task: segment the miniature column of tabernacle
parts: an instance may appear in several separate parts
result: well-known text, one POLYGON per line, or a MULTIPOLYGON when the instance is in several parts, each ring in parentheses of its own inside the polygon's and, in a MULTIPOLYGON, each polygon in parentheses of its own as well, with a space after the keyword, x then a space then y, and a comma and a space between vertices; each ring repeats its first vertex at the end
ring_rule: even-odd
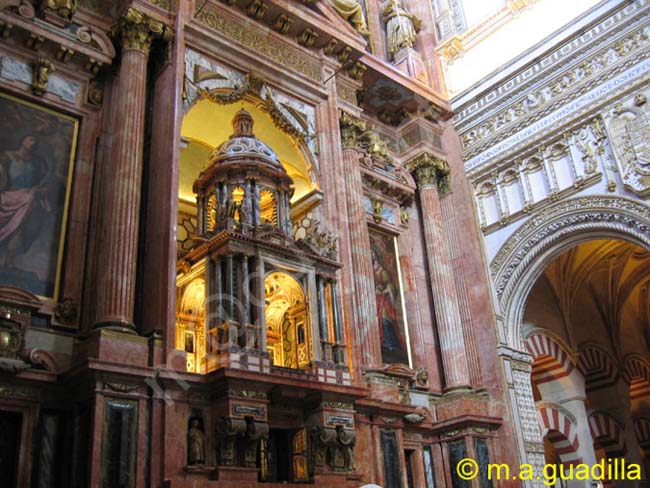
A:
POLYGON ((361 348, 362 362, 365 368, 379 367, 381 363, 379 336, 377 332, 378 323, 374 289, 374 279, 369 236, 364 205, 364 193, 359 164, 360 154, 358 146, 358 141, 361 134, 365 129, 365 123, 347 114, 342 111, 340 120, 344 170, 343 173, 347 199, 352 263, 352 271, 355 294, 355 303, 357 323, 355 328, 361 348))
POLYGON ((442 214, 439 190, 448 191, 449 169, 447 163, 427 153, 423 153, 408 164, 409 169, 415 174, 421 204, 426 252, 437 325, 441 346, 441 352, 446 388, 453 389, 469 387, 470 383, 469 370, 456 289, 442 214))
POLYGON ((98 290, 96 327, 110 327, 136 331, 133 323, 136 279, 136 268, 143 159, 147 68, 151 42, 156 37, 163 37, 166 31, 162 23, 155 21, 138 11, 130 8, 114 28, 114 35, 121 41, 122 55, 112 109, 115 113, 126 115, 115 119, 110 131, 112 137, 110 154, 104 174, 109 175, 105 180, 106 187, 103 192, 101 245, 97 262, 98 290))

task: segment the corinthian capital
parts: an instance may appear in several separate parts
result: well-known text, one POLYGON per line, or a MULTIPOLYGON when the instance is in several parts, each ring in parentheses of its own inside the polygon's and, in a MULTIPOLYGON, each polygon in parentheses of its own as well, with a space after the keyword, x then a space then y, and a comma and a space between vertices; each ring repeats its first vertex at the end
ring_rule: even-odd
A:
POLYGON ((422 189, 429 186, 436 185, 440 196, 443 196, 450 191, 450 169, 447 162, 434 156, 430 153, 424 152, 410 161, 407 165, 408 170, 414 173, 418 188, 422 189))
POLYGON ((339 120, 341 135, 341 140, 343 149, 357 149, 359 140, 366 129, 366 125, 365 122, 341 110, 339 120))
POLYGON ((113 28, 112 33, 113 37, 120 40, 122 45, 122 49, 126 51, 133 50, 139 51, 148 55, 152 42, 154 38, 166 38, 170 33, 169 29, 162 23, 133 8, 129 8, 125 14, 121 17, 113 28))

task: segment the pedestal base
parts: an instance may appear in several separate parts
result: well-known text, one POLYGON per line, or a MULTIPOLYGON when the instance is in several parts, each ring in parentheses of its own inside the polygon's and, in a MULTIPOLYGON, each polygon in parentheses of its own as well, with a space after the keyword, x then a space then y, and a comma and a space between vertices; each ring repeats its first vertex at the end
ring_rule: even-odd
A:
POLYGON ((396 67, 405 73, 427 84, 428 80, 427 71, 421 56, 418 52, 411 48, 404 48, 394 54, 394 62, 396 67))

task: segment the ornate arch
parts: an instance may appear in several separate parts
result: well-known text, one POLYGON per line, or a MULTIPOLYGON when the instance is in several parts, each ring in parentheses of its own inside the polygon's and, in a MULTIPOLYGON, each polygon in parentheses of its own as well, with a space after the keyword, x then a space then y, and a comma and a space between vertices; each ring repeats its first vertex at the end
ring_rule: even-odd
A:
POLYGON ((626 357, 624 361, 624 375, 630 386, 630 395, 631 399, 639 398, 650 395, 650 361, 640 355, 632 354, 626 357))
POLYGON ((589 417, 589 425, 590 433, 596 448, 602 448, 606 453, 608 458, 612 458, 623 457, 626 453, 624 433, 620 426, 616 423, 612 417, 604 413, 600 413, 594 412, 589 417))
POLYGON ((634 426, 636 437, 640 447, 647 453, 650 453, 650 417, 645 416, 641 416, 634 419, 634 426))
POLYGON ((526 338, 524 343, 526 350, 533 356, 534 360, 532 371, 532 380, 534 384, 539 384, 568 376, 572 372, 575 367, 568 348, 561 344, 560 340, 556 339, 551 335, 545 331, 537 329, 531 332, 526 338))
POLYGON ((536 405, 538 423, 542 431, 542 437, 546 439, 552 443, 561 460, 563 465, 578 464, 582 462, 579 453, 580 446, 577 434, 577 426, 575 417, 569 412, 558 404, 547 402, 541 402, 536 405))
POLYGON ((505 323, 507 344, 517 350, 523 350, 520 326, 523 316, 526 299, 534 283, 553 259, 566 250, 582 242, 600 238, 624 239, 650 250, 650 208, 642 203, 628 198, 619 196, 593 195, 566 200, 548 206, 534 215, 508 238, 490 264, 490 272, 505 323))
POLYGON ((577 364, 579 370, 585 378, 585 384, 587 391, 591 391, 607 387, 615 383, 619 377, 619 369, 611 355, 600 346, 594 343, 584 343, 579 348, 579 358, 577 364))

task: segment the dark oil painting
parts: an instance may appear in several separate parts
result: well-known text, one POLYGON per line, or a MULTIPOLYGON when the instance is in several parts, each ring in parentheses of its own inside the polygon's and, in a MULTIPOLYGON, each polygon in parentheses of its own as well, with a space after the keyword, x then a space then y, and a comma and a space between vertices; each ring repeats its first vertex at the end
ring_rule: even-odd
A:
POLYGON ((370 236, 378 320, 381 348, 382 362, 389 364, 400 363, 409 365, 403 316, 403 312, 396 253, 394 245, 394 237, 380 232, 371 231, 370 236))
POLYGON ((0 93, 0 189, 0 284, 18 287, 43 297, 55 298, 60 272, 70 187, 78 127, 78 121, 62 114, 0 93))

